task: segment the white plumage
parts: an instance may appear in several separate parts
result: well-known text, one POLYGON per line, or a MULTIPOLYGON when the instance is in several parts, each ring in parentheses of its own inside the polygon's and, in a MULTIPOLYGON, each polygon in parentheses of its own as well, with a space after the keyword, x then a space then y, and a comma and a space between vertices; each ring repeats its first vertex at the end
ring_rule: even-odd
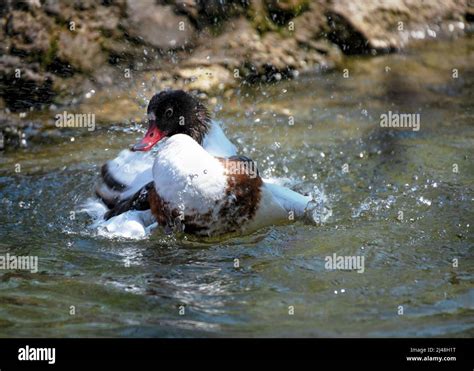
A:
POLYGON ((156 191, 164 201, 170 203, 171 208, 176 208, 204 214, 214 209, 217 202, 223 199, 227 185, 227 180, 222 163, 208 152, 189 136, 182 134, 178 134, 164 140, 158 144, 157 157, 153 166, 153 174, 156 191))
MULTIPOLYGON (((183 215, 204 214, 214 211, 212 223, 217 223, 214 227, 210 229, 210 233, 218 233, 218 228, 226 228, 219 223, 225 223, 225 220, 219 220, 219 211, 225 201, 228 179, 221 161, 212 156, 190 137, 182 134, 177 134, 165 140, 158 145, 157 157, 153 167, 153 172, 155 188, 160 197, 173 208, 183 211, 183 215)), ((268 225, 285 223, 291 220, 291 211, 295 217, 303 217, 307 205, 311 198, 297 193, 287 188, 264 181, 259 191, 261 195, 255 216, 247 222, 241 225, 241 231, 249 232, 268 225)))
MULTIPOLYGON (((102 184, 100 189, 103 194, 109 197, 118 197, 122 199, 126 199, 134 194, 147 184, 153 180, 152 168, 156 155, 156 151, 144 152, 134 152, 127 149, 121 151, 115 159, 108 161, 108 170, 114 179, 126 186, 125 190, 121 192, 117 192, 102 184)), ((211 121, 209 130, 203 140, 203 144, 202 148, 210 154, 217 157, 229 157, 236 154, 236 148, 225 135, 219 124, 215 121, 211 121)))
MULTIPOLYGON (((203 140, 202 146, 189 136, 184 134, 176 134, 161 140, 152 152, 134 152, 127 150, 122 151, 115 159, 108 162, 108 169, 113 178, 125 186, 124 190, 113 190, 102 183, 101 193, 121 199, 126 199, 134 194, 147 184, 153 181, 155 189, 160 198, 172 209, 183 211, 184 215, 206 214, 211 215, 209 234, 219 234, 219 229, 224 229, 225 220, 220 220, 219 209, 229 196, 226 190, 229 185, 224 166, 217 157, 226 158, 236 155, 236 147, 229 141, 220 127, 216 122, 211 122, 209 130, 203 140)), ((240 227, 240 232, 250 232, 269 225, 287 223, 292 220, 292 215, 296 218, 304 218, 312 200, 310 196, 304 196, 269 180, 264 180, 259 190, 260 197, 255 214, 250 220, 246 220, 240 227)), ((105 222, 102 218, 106 209, 89 204, 89 209, 99 214, 98 209, 103 209, 102 215, 97 215, 96 227, 102 235, 140 238, 148 234, 155 224, 150 210, 142 211, 130 210, 105 222)))

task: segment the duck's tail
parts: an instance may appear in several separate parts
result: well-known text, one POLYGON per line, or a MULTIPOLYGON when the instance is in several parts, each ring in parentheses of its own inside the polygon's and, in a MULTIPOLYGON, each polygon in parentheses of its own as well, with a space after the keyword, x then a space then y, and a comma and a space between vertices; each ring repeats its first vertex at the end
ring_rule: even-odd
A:
POLYGON ((316 224, 318 225, 326 222, 332 215, 332 210, 328 203, 324 192, 319 191, 315 186, 315 192, 310 196, 303 195, 283 186, 266 181, 265 184, 272 194, 274 198, 287 213, 293 212, 295 219, 301 219, 312 224, 316 224))
POLYGON ((280 185, 272 183, 265 182, 266 187, 268 188, 281 207, 285 209, 288 213, 292 211, 296 218, 303 218, 308 205, 311 201, 313 199, 309 196, 302 195, 290 189, 280 185))
POLYGON ((96 194, 109 209, 115 209, 119 203, 131 198, 152 180, 152 169, 153 159, 150 155, 139 152, 132 152, 128 150, 122 150, 115 160, 111 160, 104 164, 101 169, 101 179, 95 190, 96 194))

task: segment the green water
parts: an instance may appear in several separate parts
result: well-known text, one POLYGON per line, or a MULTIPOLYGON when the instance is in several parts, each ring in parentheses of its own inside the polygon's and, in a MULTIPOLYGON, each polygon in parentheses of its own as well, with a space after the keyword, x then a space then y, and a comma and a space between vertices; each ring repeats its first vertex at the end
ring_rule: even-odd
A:
MULTIPOLYGON (((297 80, 243 88, 232 98, 219 98, 213 106, 214 117, 222 121, 230 138, 238 145, 240 152, 256 159, 264 176, 289 178, 297 191, 310 192, 315 185, 327 198, 334 214, 324 225, 316 226, 300 223, 264 229, 252 235, 215 242, 198 242, 157 233, 144 240, 107 239, 96 234, 87 215, 77 213, 71 221, 71 211, 77 211, 92 194, 100 165, 141 136, 139 132, 127 130, 126 119, 111 126, 101 123, 93 134, 83 130, 69 131, 44 143, 31 143, 28 148, 0 153, 0 254, 39 256, 39 273, 0 270, 0 336, 68 337, 121 336, 311 336, 318 337, 389 336, 474 336, 473 236, 474 156, 474 40, 468 38, 449 42, 440 41, 418 45, 401 54, 347 59, 348 79, 343 70, 321 75, 301 75, 297 80), (392 112, 420 114, 420 131, 380 128, 381 113, 392 112), (342 256, 365 256, 365 272, 326 270, 325 257, 335 254, 342 256), (15 173, 15 164, 21 164, 21 172, 15 173), (453 69, 458 69, 458 78, 453 78, 453 69)), ((102 104, 114 105, 116 91, 103 94, 109 102, 92 101, 99 112, 102 104)), ((116 116, 140 109, 117 104, 116 116)))

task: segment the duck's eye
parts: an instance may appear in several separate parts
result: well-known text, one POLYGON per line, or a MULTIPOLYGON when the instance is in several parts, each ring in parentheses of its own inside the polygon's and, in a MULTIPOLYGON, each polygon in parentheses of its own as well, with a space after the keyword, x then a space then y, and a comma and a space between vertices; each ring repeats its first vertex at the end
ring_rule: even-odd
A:
POLYGON ((165 112, 166 117, 170 118, 173 114, 173 110, 170 106, 170 108, 167 108, 165 112))

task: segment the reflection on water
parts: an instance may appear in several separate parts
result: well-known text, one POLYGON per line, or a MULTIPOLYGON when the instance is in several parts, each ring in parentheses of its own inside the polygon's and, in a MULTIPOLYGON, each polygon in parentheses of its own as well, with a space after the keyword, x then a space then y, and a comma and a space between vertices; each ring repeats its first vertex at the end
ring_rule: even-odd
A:
POLYGON ((350 78, 344 79, 340 72, 314 76, 304 76, 297 80, 242 89, 236 97, 216 101, 214 111, 241 152, 257 160, 263 175, 284 178, 298 191, 311 193, 316 185, 332 206, 333 216, 321 226, 297 224, 264 229, 253 235, 214 241, 197 241, 189 236, 168 236, 158 233, 141 241, 103 238, 89 228, 91 222, 84 214, 75 213, 92 193, 100 164, 140 137, 140 133, 117 123, 111 131, 102 126, 95 134, 74 132, 75 141, 65 140, 0 154, 1 254, 39 255, 39 273, 12 271, 0 273, 0 336, 472 336, 474 315, 472 208, 474 186, 473 143, 473 40, 465 39, 450 43, 433 43, 395 55, 347 60, 350 78), (419 132, 380 128, 379 116, 388 112, 420 113, 421 127, 419 132), (365 257, 365 272, 325 270, 325 256, 340 255, 360 255, 365 257), (459 69, 459 79, 452 79, 452 68, 459 69), (14 173, 14 165, 19 163, 23 171, 14 173))

